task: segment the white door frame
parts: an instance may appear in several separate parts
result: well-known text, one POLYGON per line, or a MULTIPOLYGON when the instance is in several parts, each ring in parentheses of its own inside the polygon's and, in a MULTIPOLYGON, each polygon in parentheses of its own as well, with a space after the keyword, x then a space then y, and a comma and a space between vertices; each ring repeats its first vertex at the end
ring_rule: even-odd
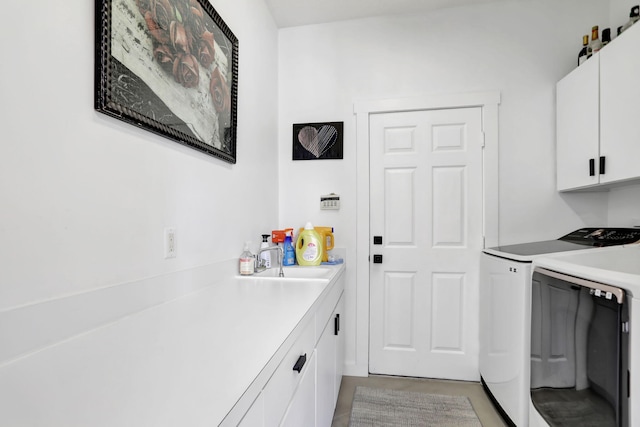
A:
POLYGON ((345 365, 345 375, 360 376, 367 376, 369 372, 369 270, 370 264, 368 259, 370 246, 369 211, 370 171, 369 160, 369 114, 405 111, 473 107, 482 107, 482 120, 485 136, 485 146, 483 152, 483 227, 486 247, 498 246, 499 189, 498 184, 498 106, 501 100, 500 91, 486 92, 437 95, 407 98, 360 100, 354 101, 354 113, 356 117, 357 183, 356 218, 356 334, 355 365, 345 365))

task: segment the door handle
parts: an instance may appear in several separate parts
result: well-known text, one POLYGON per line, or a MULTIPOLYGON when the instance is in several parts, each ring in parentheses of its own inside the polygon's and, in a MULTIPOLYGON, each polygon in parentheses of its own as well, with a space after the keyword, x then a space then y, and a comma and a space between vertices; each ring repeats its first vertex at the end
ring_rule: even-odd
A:
POLYGON ((297 361, 293 368, 293 370, 298 372, 299 374, 306 362, 307 358, 306 352, 305 354, 300 356, 297 361))
POLYGON ((377 264, 381 264, 383 261, 383 255, 381 254, 374 254, 373 257, 373 263, 377 264))

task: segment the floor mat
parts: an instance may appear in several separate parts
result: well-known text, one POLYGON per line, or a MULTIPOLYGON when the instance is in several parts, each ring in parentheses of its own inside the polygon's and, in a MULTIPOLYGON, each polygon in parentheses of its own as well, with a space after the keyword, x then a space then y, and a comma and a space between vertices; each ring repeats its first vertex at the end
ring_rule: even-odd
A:
POLYGON ((468 398, 464 396, 457 396, 439 395, 405 391, 372 388, 359 386, 355 392, 350 418, 349 427, 380 426, 388 427, 401 426, 427 426, 478 427, 482 426, 468 398))

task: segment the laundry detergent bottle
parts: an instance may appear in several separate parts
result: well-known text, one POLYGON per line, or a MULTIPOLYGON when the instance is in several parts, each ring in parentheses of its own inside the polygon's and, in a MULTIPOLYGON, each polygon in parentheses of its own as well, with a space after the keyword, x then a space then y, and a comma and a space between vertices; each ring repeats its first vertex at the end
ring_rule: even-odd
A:
POLYGON ((322 262, 323 252, 323 247, 322 238, 318 232, 314 228, 312 224, 308 222, 305 227, 299 234, 296 245, 296 258, 299 265, 304 266, 317 266, 322 262))

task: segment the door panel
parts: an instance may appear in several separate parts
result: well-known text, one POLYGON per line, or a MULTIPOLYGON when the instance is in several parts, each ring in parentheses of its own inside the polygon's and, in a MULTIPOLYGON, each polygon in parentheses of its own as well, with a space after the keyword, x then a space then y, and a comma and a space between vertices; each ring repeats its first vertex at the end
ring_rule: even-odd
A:
POLYGON ((385 191, 388 201, 385 205, 385 216, 389 218, 394 218, 397 220, 385 224, 385 234, 389 244, 398 245, 414 245, 414 210, 412 204, 412 200, 406 197, 406 192, 415 193, 415 169, 409 168, 385 170, 385 191))
POLYGON ((384 298, 385 302, 384 309, 384 348, 388 349, 405 350, 415 350, 413 340, 414 332, 413 321, 414 317, 413 312, 413 305, 415 290, 415 274, 409 273, 387 272, 385 276, 384 285, 384 298))
POLYGON ((457 352, 462 353, 464 350, 463 324, 464 286, 464 275, 460 274, 434 274, 432 282, 433 286, 432 321, 431 335, 432 337, 431 350, 439 352, 457 352))
POLYGON ((477 308, 479 255, 482 247, 482 132, 480 108, 454 109, 372 114, 370 118, 370 226, 372 235, 383 235, 383 245, 370 245, 371 254, 383 255, 383 264, 370 264, 370 373, 473 380, 478 380, 478 312, 477 308))
POLYGON ((432 188, 434 217, 433 220, 433 247, 450 246, 463 246, 465 242, 464 232, 465 228, 464 217, 464 203, 465 169, 460 167, 438 167, 433 170, 432 188))

